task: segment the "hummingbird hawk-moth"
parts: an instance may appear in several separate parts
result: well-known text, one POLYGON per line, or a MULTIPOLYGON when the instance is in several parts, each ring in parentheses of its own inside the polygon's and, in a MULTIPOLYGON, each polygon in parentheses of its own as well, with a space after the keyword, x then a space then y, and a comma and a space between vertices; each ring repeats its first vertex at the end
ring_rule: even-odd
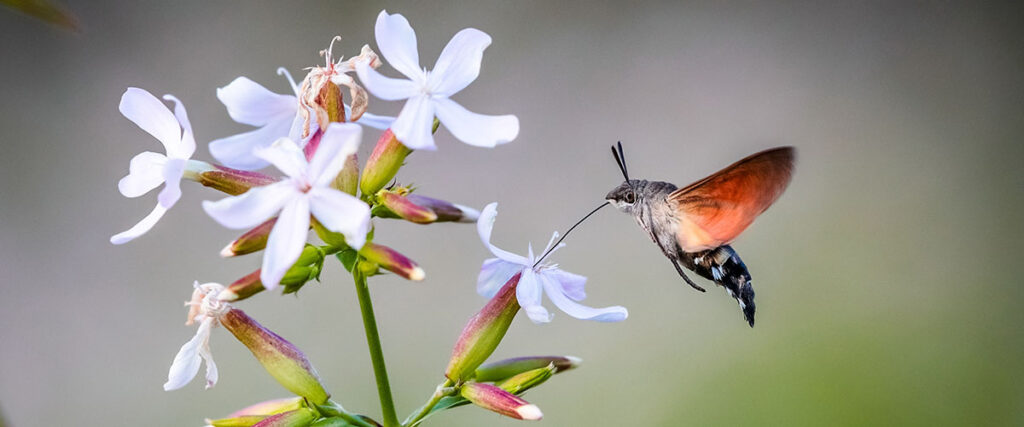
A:
POLYGON ((783 193, 790 181, 795 160, 794 147, 778 147, 753 154, 707 177, 682 188, 667 182, 629 179, 621 142, 611 150, 625 181, 606 195, 606 201, 620 210, 631 215, 671 262, 680 276, 692 287, 701 292, 706 291, 686 275, 679 264, 724 288, 738 302, 746 320, 753 328, 755 311, 754 292, 748 270, 730 243, 742 232, 783 193))

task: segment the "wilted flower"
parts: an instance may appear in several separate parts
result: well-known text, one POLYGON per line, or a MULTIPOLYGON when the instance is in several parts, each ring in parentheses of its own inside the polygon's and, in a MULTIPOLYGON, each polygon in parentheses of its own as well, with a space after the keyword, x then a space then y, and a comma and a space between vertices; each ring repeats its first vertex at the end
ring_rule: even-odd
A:
POLYGON ((166 184, 158 197, 158 203, 151 213, 130 229, 111 237, 110 241, 114 244, 123 244, 149 231, 156 223, 177 201, 181 197, 180 181, 184 174, 190 158, 195 150, 195 143, 191 127, 184 107, 178 99, 171 95, 165 95, 163 99, 175 102, 175 110, 173 114, 165 105, 150 93, 142 89, 132 87, 127 89, 120 101, 119 110, 127 118, 160 141, 165 147, 166 155, 148 151, 138 154, 130 161, 130 173, 119 181, 118 188, 125 197, 134 198, 147 193, 161 184, 166 184))
MULTIPOLYGON (((265 167, 270 163, 252 153, 255 149, 267 147, 280 137, 288 137, 295 141, 301 141, 303 146, 317 129, 315 120, 307 136, 303 137, 303 128, 308 111, 305 116, 300 112, 298 98, 300 91, 285 68, 279 68, 278 73, 287 76, 294 94, 288 95, 274 93, 246 77, 238 77, 226 86, 217 89, 217 96, 227 109, 230 116, 236 122, 259 127, 255 130, 215 140, 209 144, 210 153, 220 162, 229 167, 245 170, 253 170, 265 167)), ((386 129, 395 118, 364 113, 356 123, 379 129, 386 129)))
POLYGON ((470 145, 489 147, 514 140, 519 132, 518 118, 513 115, 492 116, 473 113, 448 98, 466 87, 478 77, 484 49, 491 43, 490 35, 469 27, 457 33, 445 47, 431 71, 420 67, 415 33, 406 18, 399 14, 390 15, 382 10, 376 21, 375 34, 379 50, 391 66, 410 80, 396 79, 383 76, 366 63, 356 63, 356 70, 365 87, 377 97, 386 100, 408 100, 391 127, 397 139, 411 149, 436 150, 432 134, 434 115, 458 139, 470 145))
MULTIPOLYGON (((496 257, 486 260, 483 264, 478 280, 477 291, 483 296, 490 298, 508 279, 516 274, 522 274, 516 289, 518 302, 534 323, 545 323, 550 321, 553 316, 541 304, 542 296, 545 292, 555 305, 569 315, 581 319, 611 322, 624 320, 628 314, 624 307, 614 306, 598 309, 585 306, 577 303, 585 298, 584 286, 586 281, 585 277, 563 271, 555 264, 537 264, 538 260, 530 246, 527 258, 498 248, 489 242, 496 214, 497 203, 492 203, 484 208, 477 223, 478 231, 482 241, 496 257)), ((542 255, 563 246, 551 247, 558 236, 557 231, 552 237, 542 255)))
POLYGON ((283 138, 270 147, 255 151, 256 155, 273 164, 289 177, 271 185, 254 188, 240 195, 226 198, 216 202, 206 201, 202 205, 208 214, 224 226, 235 229, 253 228, 278 214, 278 218, 268 238, 260 279, 267 290, 276 288, 286 272, 298 258, 306 241, 311 214, 328 230, 344 234, 347 245, 357 249, 362 247, 369 227, 370 207, 356 198, 330 187, 335 177, 343 167, 347 157, 357 150, 362 128, 353 124, 333 123, 324 133, 317 151, 308 163, 301 149, 291 139, 283 138))
POLYGON ((206 389, 212 388, 216 383, 219 376, 209 346, 209 340, 212 329, 219 324, 219 320, 227 311, 231 310, 230 305, 221 301, 216 297, 225 287, 216 283, 210 283, 200 284, 195 281, 193 294, 191 300, 185 304, 190 307, 186 324, 191 325, 199 321, 199 326, 195 336, 182 347, 174 358, 168 374, 168 380, 163 386, 164 390, 168 391, 181 388, 193 379, 198 372, 201 363, 205 360, 207 368, 206 377, 206 389))

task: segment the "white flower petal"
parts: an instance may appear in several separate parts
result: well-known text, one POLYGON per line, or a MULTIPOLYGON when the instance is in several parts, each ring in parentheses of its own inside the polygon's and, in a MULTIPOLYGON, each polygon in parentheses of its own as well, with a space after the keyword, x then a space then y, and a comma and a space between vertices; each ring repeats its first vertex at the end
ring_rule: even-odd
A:
POLYGON ((561 287, 565 295, 576 301, 581 301, 586 298, 585 287, 587 277, 567 272, 556 268, 544 272, 544 274, 557 282, 561 287))
POLYGON ((296 197, 284 206, 269 236, 265 250, 260 278, 266 290, 272 290, 277 287, 287 270, 292 267, 300 255, 307 240, 310 221, 309 216, 309 201, 307 197, 296 197))
POLYGON ((212 156, 227 167, 244 170, 253 170, 262 169, 270 163, 254 155, 256 149, 269 146, 279 138, 289 136, 293 123, 293 117, 281 117, 258 129, 215 140, 209 143, 209 150, 212 156))
POLYGON ((110 239, 111 243, 117 245, 126 243, 148 232, 162 217, 166 213, 167 209, 159 204, 144 218, 134 226, 128 230, 113 236, 110 239))
POLYGON ((518 118, 514 115, 505 115, 497 116, 477 114, 469 111, 454 101, 446 98, 434 98, 434 104, 435 108, 434 113, 449 131, 461 141, 474 146, 491 147, 512 141, 517 137, 519 130, 518 118))
POLYGON ((511 263, 498 258, 492 258, 484 261, 478 276, 477 289, 478 294, 487 298, 492 298, 503 285, 512 277, 524 269, 523 265, 511 263))
POLYGON ((215 202, 211 201, 203 201, 203 209, 216 221, 227 228, 236 229, 252 228, 273 217, 292 199, 301 196, 294 184, 289 179, 269 185, 252 188, 240 195, 228 197, 215 202))
POLYGON ((315 218, 329 230, 345 235, 346 244, 358 250, 365 244, 366 235, 369 231, 370 217, 369 207, 363 202, 352 196, 329 187, 315 187, 309 192, 310 200, 310 210, 315 218))
POLYGON ((204 320, 199 326, 195 336, 180 348, 173 361, 168 374, 168 380, 163 386, 164 390, 167 391, 178 389, 182 387, 192 380, 198 372, 202 359, 199 353, 200 348, 203 344, 203 342, 208 340, 213 322, 212 318, 204 320))
POLYGON ((130 198, 138 197, 149 192, 164 182, 164 165, 167 160, 166 156, 162 154, 151 152, 143 152, 133 157, 130 163, 129 174, 120 180, 118 184, 118 188, 121 194, 130 198))
POLYGON ((162 97, 166 100, 171 101, 175 104, 174 113, 175 117, 182 129, 181 140, 176 144, 172 144, 168 149, 168 158, 189 159, 195 151, 196 145, 191 125, 184 106, 182 102, 172 95, 166 94, 162 97))
POLYGON ((181 196, 180 181, 184 173, 187 160, 183 159, 172 158, 168 160, 163 169, 163 179, 165 183, 165 187, 160 193, 158 197, 159 204, 169 209, 179 200, 181 196))
MULTIPOLYGON (((396 117, 377 115, 370 113, 364 113, 356 122, 357 124, 381 130, 390 128, 396 117)), ((346 113, 346 117, 350 117, 351 106, 345 105, 346 113)))
POLYGON ((225 106, 231 118, 236 122, 254 126, 264 126, 283 117, 290 119, 295 116, 297 109, 297 98, 293 96, 274 93, 246 77, 238 77, 226 86, 217 89, 217 97, 225 106))
POLYGON ((491 244, 490 240, 494 223, 497 215, 497 202, 493 202, 485 207, 481 213, 477 221, 477 229, 481 240, 495 256, 505 261, 522 266, 530 267, 527 258, 521 256, 501 249, 491 244))
POLYGON ((172 151, 174 146, 178 145, 181 140, 181 128, 178 121, 167 107, 159 100, 149 92, 139 88, 129 87, 122 96, 119 106, 119 111, 127 118, 160 141, 168 152, 172 151))
POLYGON ((571 316, 580 319, 604 322, 615 322, 625 320, 628 316, 628 312, 624 307, 618 306, 614 306, 598 309, 582 305, 575 302, 565 295, 564 291, 557 281, 546 272, 540 272, 537 277, 551 301, 560 309, 571 316))
POLYGON ((214 361, 207 341, 199 350, 199 354, 206 363, 206 390, 216 385, 219 376, 217 367, 214 361))
POLYGON ((299 106, 309 113, 310 120, 309 123, 309 134, 305 137, 301 137, 305 127, 305 120, 301 114, 296 114, 292 122, 291 127, 287 135, 291 139, 298 142, 301 147, 305 147, 309 141, 314 137, 319 129, 318 123, 315 117, 315 113, 308 108, 303 106, 299 106))
POLYGON ((255 149, 253 153, 256 157, 260 158, 272 164, 283 173, 290 177, 304 177, 308 170, 309 166, 303 150, 295 142, 288 138, 282 137, 269 146, 255 149))
POLYGON ((381 74, 365 63, 358 63, 356 67, 356 72, 366 89, 375 96, 383 100, 394 101, 409 98, 420 93, 420 86, 411 80, 390 78, 381 74))
POLYGON ((516 287, 516 292, 517 300, 528 316, 535 323, 545 323, 550 322, 553 317, 541 304, 542 300, 542 286, 536 273, 530 268, 525 268, 516 287))
POLYGON ((411 79, 423 74, 419 64, 416 35, 406 18, 400 14, 389 15, 385 10, 378 15, 375 25, 375 36, 378 47, 382 55, 391 66, 411 79))
POLYGON ((448 97, 462 90, 476 79, 479 74, 483 52, 491 43, 491 37, 482 31, 471 28, 467 28, 460 31, 451 39, 442 52, 430 73, 428 85, 431 89, 431 93, 444 97, 448 97))
POLYGON ((329 185, 343 168, 348 157, 357 151, 362 134, 362 127, 353 123, 331 123, 322 135, 320 142, 309 164, 307 175, 314 187, 325 187, 329 185))
POLYGON ((391 128, 396 138, 408 148, 422 150, 436 150, 433 139, 432 130, 434 115, 434 108, 430 98, 424 95, 418 95, 408 99, 400 114, 392 124, 391 128))

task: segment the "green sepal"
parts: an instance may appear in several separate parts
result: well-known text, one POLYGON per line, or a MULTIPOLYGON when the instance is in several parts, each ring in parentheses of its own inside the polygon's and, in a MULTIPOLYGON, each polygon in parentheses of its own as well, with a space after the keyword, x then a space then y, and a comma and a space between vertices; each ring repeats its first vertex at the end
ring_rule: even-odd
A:
POLYGON ((335 255, 339 261, 343 264, 344 268, 351 273, 359 259, 359 255, 357 251, 351 248, 347 248, 339 252, 335 255))

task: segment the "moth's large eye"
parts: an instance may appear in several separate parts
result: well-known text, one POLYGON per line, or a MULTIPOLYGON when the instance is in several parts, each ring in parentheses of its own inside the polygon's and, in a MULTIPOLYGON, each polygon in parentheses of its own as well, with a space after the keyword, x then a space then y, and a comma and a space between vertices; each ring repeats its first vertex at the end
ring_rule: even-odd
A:
POLYGON ((636 196, 634 192, 631 191, 626 193, 624 197, 624 201, 629 204, 633 204, 636 200, 636 196))

